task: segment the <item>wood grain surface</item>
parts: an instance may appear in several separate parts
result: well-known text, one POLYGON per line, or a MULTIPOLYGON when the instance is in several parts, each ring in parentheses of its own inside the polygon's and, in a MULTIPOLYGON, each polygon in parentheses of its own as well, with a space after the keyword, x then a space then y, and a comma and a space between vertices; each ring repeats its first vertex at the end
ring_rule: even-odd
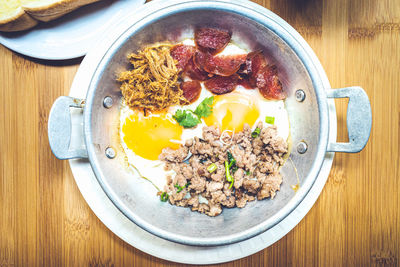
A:
MULTIPOLYGON (((400 0, 258 0, 256 2, 270 9, 286 20, 300 32, 315 51, 326 71, 332 86, 336 88, 354 85, 361 85, 370 97, 373 115, 373 126, 369 143, 360 154, 336 154, 332 170, 327 183, 315 205, 304 219, 289 233, 275 244, 256 254, 221 266, 399 266, 400 248, 400 199, 399 195, 400 177, 399 169, 400 163, 400 0)), ((75 183, 67 162, 58 160, 50 152, 47 135, 47 121, 51 105, 58 96, 67 95, 81 59, 63 62, 49 62, 24 57, 0 45, 0 266, 175 266, 175 264, 148 255, 123 242, 102 224, 86 204, 75 183)), ((347 138, 346 119, 347 101, 336 101, 339 127, 338 138, 341 142, 347 138)))

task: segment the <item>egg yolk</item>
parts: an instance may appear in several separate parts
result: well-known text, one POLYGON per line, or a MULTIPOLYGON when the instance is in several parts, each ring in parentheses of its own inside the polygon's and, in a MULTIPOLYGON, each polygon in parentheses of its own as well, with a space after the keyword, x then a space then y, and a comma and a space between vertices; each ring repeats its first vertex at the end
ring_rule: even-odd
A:
POLYGON ((181 140, 182 128, 170 115, 164 114, 152 114, 148 116, 144 116, 141 114, 133 114, 125 120, 125 122, 122 127, 122 131, 124 134, 123 140, 128 148, 132 150, 137 155, 150 160, 157 160, 159 155, 165 147, 169 147, 173 149, 179 149, 180 144, 172 140, 181 140))
POLYGON ((222 131, 229 130, 233 131, 238 132, 243 130, 243 125, 246 123, 253 127, 260 114, 259 110, 255 102, 249 96, 241 94, 235 93, 229 93, 231 94, 215 96, 214 100, 213 109, 213 113, 209 117, 205 118, 205 122, 208 126, 213 125, 218 126, 222 131))

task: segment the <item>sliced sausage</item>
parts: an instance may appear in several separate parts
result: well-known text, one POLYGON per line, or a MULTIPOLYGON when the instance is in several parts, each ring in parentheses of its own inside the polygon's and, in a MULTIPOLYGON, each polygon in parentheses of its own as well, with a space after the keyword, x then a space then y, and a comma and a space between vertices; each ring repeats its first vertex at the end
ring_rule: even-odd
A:
POLYGON ((213 93, 216 94, 220 95, 221 94, 225 94, 233 91, 236 87, 238 83, 238 76, 239 75, 235 74, 231 76, 216 76, 206 81, 205 82, 204 84, 206 88, 207 89, 213 93))
POLYGON ((282 85, 279 79, 277 70, 276 66, 272 65, 268 65, 267 61, 265 57, 261 51, 255 51, 248 54, 245 65, 246 65, 244 73, 247 73, 248 77, 249 85, 252 87, 257 87, 264 98, 269 99, 281 100, 286 98, 286 95, 283 90, 282 85))
POLYGON ((246 54, 237 55, 217 56, 212 55, 208 52, 196 51, 194 55, 194 62, 197 67, 204 70, 209 73, 221 76, 230 76, 236 73, 240 69, 241 65, 245 63, 247 56, 246 54))
POLYGON ((252 74, 256 74, 258 71, 267 66, 267 61, 261 50, 257 50, 257 51, 250 52, 247 56, 246 61, 246 70, 247 74, 251 75, 252 74))
POLYGON ((187 81, 181 83, 181 88, 183 92, 183 96, 191 103, 197 100, 200 95, 201 91, 201 86, 199 81, 187 81))
POLYGON ((213 53, 217 53, 223 50, 230 41, 231 39, 231 33, 227 31, 211 28, 200 28, 195 30, 195 42, 199 49, 213 53))
POLYGON ((256 87, 256 76, 258 75, 259 71, 267 67, 267 62, 261 50, 257 50, 259 51, 255 51, 248 54, 245 65, 246 66, 244 72, 248 75, 249 79, 249 83, 251 87, 256 87))
POLYGON ((230 76, 237 72, 242 64, 244 63, 246 59, 246 55, 230 55, 228 56, 215 56, 208 60, 205 65, 204 68, 207 72, 222 76, 230 76))
POLYGON ((238 81, 238 84, 242 86, 246 89, 256 89, 256 87, 251 85, 249 79, 250 78, 246 75, 241 75, 238 81))
POLYGON ((189 77, 193 80, 204 81, 208 79, 209 78, 209 74, 203 70, 198 68, 194 63, 192 57, 192 60, 191 58, 186 66, 183 74, 189 77))
POLYGON ((263 97, 267 99, 281 100, 286 98, 286 95, 283 90, 282 85, 278 77, 277 69, 276 66, 268 66, 258 71, 258 72, 255 78, 256 80, 256 85, 263 97))
POLYGON ((170 51, 171 56, 176 60, 177 60, 177 67, 182 70, 183 70, 189 61, 192 57, 195 51, 196 50, 194 46, 179 44, 174 46, 173 46, 170 51))
POLYGON ((193 62, 197 68, 202 69, 200 70, 205 70, 204 68, 208 61, 209 61, 212 59, 212 55, 208 52, 205 52, 198 50, 194 52, 193 58, 193 62))

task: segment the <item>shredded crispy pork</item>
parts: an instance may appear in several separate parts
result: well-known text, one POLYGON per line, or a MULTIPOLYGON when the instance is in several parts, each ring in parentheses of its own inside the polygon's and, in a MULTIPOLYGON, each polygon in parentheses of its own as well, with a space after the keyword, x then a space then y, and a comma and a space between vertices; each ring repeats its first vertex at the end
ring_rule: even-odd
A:
POLYGON ((128 55, 128 58, 133 67, 132 70, 125 71, 120 74, 117 80, 122 83, 120 89, 128 106, 133 109, 146 109, 150 111, 162 110, 170 106, 187 104, 188 102, 184 97, 179 85, 179 71, 176 66, 174 60, 170 54, 171 45, 167 44, 157 44, 146 48, 136 54, 134 53, 128 55))

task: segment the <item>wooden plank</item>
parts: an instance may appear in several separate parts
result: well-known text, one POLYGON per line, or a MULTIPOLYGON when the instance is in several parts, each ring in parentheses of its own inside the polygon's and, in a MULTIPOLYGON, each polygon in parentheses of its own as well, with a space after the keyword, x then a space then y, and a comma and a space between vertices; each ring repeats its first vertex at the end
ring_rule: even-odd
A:
POLYGON ((0 72, 0 78, 1 88, 0 92, 3 102, 0 106, 0 126, 2 130, 0 132, 0 146, 1 150, 0 157, 1 164, 0 165, 0 205, 1 209, 0 224, 1 235, 0 244, 0 264, 8 265, 15 264, 16 252, 16 241, 15 234, 17 230, 16 225, 17 216, 16 215, 16 198, 14 180, 15 175, 14 171, 13 162, 17 160, 17 156, 13 148, 14 144, 12 142, 14 133, 16 132, 15 121, 15 113, 12 115, 13 102, 12 83, 11 76, 12 78, 12 53, 4 48, 0 47, 1 51, 0 62, 2 68, 0 72))

